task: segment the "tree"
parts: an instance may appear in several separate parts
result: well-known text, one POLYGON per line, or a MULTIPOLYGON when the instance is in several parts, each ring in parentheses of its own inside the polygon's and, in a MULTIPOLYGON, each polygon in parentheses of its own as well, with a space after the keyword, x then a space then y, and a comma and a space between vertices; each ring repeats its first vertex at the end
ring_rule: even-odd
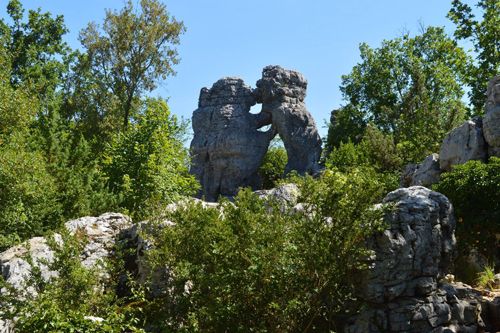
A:
POLYGON ((179 44, 179 37, 185 30, 183 23, 170 16, 164 4, 157 0, 140 0, 140 12, 135 11, 131 0, 129 0, 121 11, 107 11, 102 27, 92 22, 80 33, 80 40, 87 53, 81 59, 90 72, 98 79, 94 82, 100 83, 100 89, 112 93, 118 101, 118 107, 124 130, 128 126, 132 113, 133 106, 144 92, 149 92, 156 88, 159 80, 175 73, 172 67, 179 62, 178 54, 175 45, 179 44))
MULTIPOLYGON (((360 129, 364 128, 370 122, 384 133, 392 135, 395 144, 403 146, 408 160, 419 160, 430 152, 436 150, 444 134, 462 121, 465 111, 465 107, 461 100, 463 93, 460 78, 466 64, 466 53, 438 27, 423 28, 422 34, 412 37, 406 34, 399 38, 383 41, 381 47, 374 49, 365 44, 360 45, 361 62, 355 66, 349 74, 342 77, 341 90, 344 98, 348 103, 343 108, 345 112, 355 111, 355 116, 335 117, 343 121, 333 125, 332 133, 338 132, 345 133, 349 131, 337 127, 340 125, 360 129)), ((328 137, 328 145, 337 146, 341 141, 333 137, 328 137)), ((348 136, 352 141, 360 140, 348 136)))
POLYGON ((185 130, 185 126, 177 121, 176 116, 171 116, 166 101, 159 99, 147 99, 144 103, 143 110, 127 131, 116 133, 111 143, 104 152, 103 170, 108 178, 108 185, 111 190, 122 197, 122 207, 128 210, 131 215, 140 219, 148 216, 185 195, 192 195, 198 189, 194 177, 188 173, 188 154, 180 138, 185 130))
POLYGON ((470 61, 467 67, 467 76, 466 83, 470 87, 469 96, 472 105, 474 114, 482 114, 484 109, 485 95, 488 82, 493 76, 497 75, 500 71, 500 1, 496 0, 479 0, 476 6, 482 11, 482 20, 476 19, 471 7, 460 0, 453 0, 451 9, 448 14, 448 18, 457 26, 454 35, 457 40, 462 40, 469 41, 473 45, 475 53, 475 61, 470 61))
POLYGON ((271 142, 269 148, 264 157, 258 172, 261 178, 262 182, 262 188, 267 189, 275 188, 278 184, 279 180, 283 179, 285 173, 285 169, 288 159, 286 150, 283 146, 283 142, 279 136, 276 136, 271 142))
POLYGON ((67 70, 67 66, 64 61, 69 52, 69 48, 62 38, 67 31, 62 16, 52 17, 50 13, 42 13, 40 9, 29 11, 27 22, 24 22, 24 10, 19 0, 10 0, 7 6, 7 11, 12 21, 10 25, 4 19, 0 20, 0 42, 7 52, 10 60, 10 67, 12 71, 10 79, 11 84, 15 87, 28 83, 41 97, 54 92, 64 74, 67 70))

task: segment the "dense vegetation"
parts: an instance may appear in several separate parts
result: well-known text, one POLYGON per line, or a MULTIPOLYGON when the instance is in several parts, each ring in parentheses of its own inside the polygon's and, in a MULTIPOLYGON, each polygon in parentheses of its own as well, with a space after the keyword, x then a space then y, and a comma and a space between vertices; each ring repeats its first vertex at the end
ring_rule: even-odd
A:
MULTIPOLYGON (((85 243, 85 237, 63 235, 65 245, 52 241, 57 256, 51 266, 61 274, 47 283, 35 269, 29 284, 39 292, 37 297, 0 296, 0 311, 18 319, 18 329, 27 332, 142 332, 146 329, 161 332, 326 332, 340 329, 344 318, 361 306, 355 299, 353 289, 355 278, 365 267, 364 239, 382 226, 382 210, 371 209, 389 191, 397 187, 401 169, 407 162, 418 162, 438 148, 445 133, 471 115, 481 115, 487 79, 499 72, 499 4, 497 0, 478 0, 483 20, 473 17, 470 8, 459 0, 453 0, 449 17, 457 26, 453 39, 440 27, 424 27, 416 37, 408 34, 383 42, 377 49, 361 43, 361 62, 342 78, 341 90, 346 104, 332 113, 324 158, 325 170, 317 179, 296 177, 287 180, 299 184, 301 209, 292 209, 281 202, 263 201, 245 189, 232 202, 221 201, 223 212, 193 203, 166 216, 177 226, 164 229, 149 241, 156 246, 146 256, 151 269, 168 267, 174 284, 154 297, 148 285, 136 285, 122 264, 127 251, 118 246, 107 276, 83 268, 77 257, 85 243), (474 53, 468 53, 457 42, 467 39, 474 47, 474 53), (123 295, 118 292, 126 279, 130 293, 123 295), (103 322, 87 320, 85 316, 99 316, 103 322), (469 105, 464 100, 465 91, 470 95, 469 105)), ((137 9, 129 0, 121 11, 108 11, 102 25, 91 23, 80 35, 83 51, 70 50, 63 37, 67 31, 62 17, 32 10, 26 16, 20 0, 10 0, 7 6, 8 19, 0 20, 0 251, 33 236, 50 234, 68 219, 110 211, 126 212, 137 222, 147 218, 154 222, 166 205, 196 192, 199 186, 188 172, 188 153, 183 144, 187 124, 174 116, 164 99, 147 97, 160 81, 175 73, 173 67, 179 61, 176 48, 185 29, 183 23, 173 19, 158 0, 141 0, 137 9)), ((491 158, 489 163, 469 162, 444 175, 435 189, 447 195, 454 204, 458 219, 459 252, 464 255, 474 248, 492 262, 497 253, 500 213, 500 159, 491 158)), ((270 148, 259 171, 267 189, 281 182, 287 160, 286 151, 278 145, 270 148)))
POLYGON ((29 11, 27 16, 19 0, 11 0, 6 8, 11 20, 0 20, 0 94, 2 100, 0 118, 0 249, 4 249, 21 240, 56 229, 66 220, 85 215, 95 215, 110 210, 127 212, 139 220, 151 216, 158 207, 195 192, 198 185, 188 173, 188 155, 183 143, 186 124, 171 115, 165 100, 148 98, 145 93, 155 88, 158 80, 174 73, 172 67, 178 60, 175 47, 184 28, 183 24, 172 19, 163 4, 153 0, 142 0, 137 11, 129 1, 120 12, 107 12, 102 28, 93 22, 79 35, 85 51, 71 51, 62 38, 66 30, 62 17, 39 11, 29 11))

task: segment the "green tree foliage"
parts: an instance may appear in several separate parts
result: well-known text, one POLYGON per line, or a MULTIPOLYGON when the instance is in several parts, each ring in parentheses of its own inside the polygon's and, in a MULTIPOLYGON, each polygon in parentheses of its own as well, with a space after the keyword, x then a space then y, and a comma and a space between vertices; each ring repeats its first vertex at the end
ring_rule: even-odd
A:
POLYGON ((109 92, 116 98, 118 111, 124 128, 128 127, 134 105, 144 92, 149 92, 156 88, 158 80, 163 79, 174 73, 172 66, 178 63, 179 59, 175 45, 179 44, 179 37, 185 30, 183 23, 172 18, 164 4, 157 0, 140 0, 140 11, 136 11, 133 6, 133 2, 128 0, 123 9, 118 12, 108 10, 102 27, 92 23, 80 33, 80 40, 87 53, 81 59, 92 75, 98 79, 93 82, 99 85, 99 89, 109 92))
POLYGON ((38 150, 43 152, 47 168, 54 179, 55 185, 58 190, 59 201, 62 205, 61 212, 66 219, 89 215, 98 215, 110 210, 118 210, 118 197, 110 192, 106 186, 107 179, 101 169, 98 158, 93 154, 90 144, 78 132, 74 132, 60 117, 58 113, 54 112, 44 119, 45 126, 34 134, 38 150))
MULTIPOLYGON (((1 294, 0 311, 2 318, 16 318, 16 330, 20 332, 87 332, 92 333, 145 332, 137 326, 137 320, 131 308, 124 307, 122 301, 116 298, 115 290, 117 281, 102 273, 102 268, 96 269, 85 268, 80 261, 80 256, 86 243, 86 235, 77 233, 74 237, 63 232, 61 242, 50 236, 48 243, 54 252, 54 260, 46 265, 50 270, 58 272, 58 276, 45 280, 40 273, 40 269, 35 264, 27 283, 27 287, 32 288, 36 293, 20 293, 0 281, 0 285, 11 292, 1 294), (102 321, 93 321, 88 317, 99 317, 102 321)), ((27 260, 33 262, 32 257, 27 260)))
MULTIPOLYGON (((500 158, 491 157, 488 163, 483 163, 479 161, 470 161, 462 165, 455 166, 451 172, 442 174, 441 179, 434 189, 446 195, 453 204, 458 221, 456 232, 458 244, 459 258, 465 257, 474 248, 491 262, 500 255, 496 235, 500 234, 500 158)), ((457 269, 462 268, 457 265, 457 269)))
POLYGON ((148 216, 162 206, 179 199, 185 195, 192 195, 197 188, 196 181, 188 172, 188 158, 187 149, 183 148, 182 136, 185 132, 185 124, 179 123, 174 115, 172 116, 165 101, 160 99, 147 99, 144 104, 143 111, 136 118, 136 122, 132 123, 126 132, 117 133, 104 153, 103 171, 108 178, 108 186, 115 193, 122 196, 122 206, 128 210, 133 217, 142 218, 148 216))
POLYGON ((262 187, 265 189, 269 189, 277 186, 279 180, 283 179, 284 175, 285 167, 287 163, 288 159, 286 150, 283 146, 282 140, 277 136, 271 143, 269 148, 264 157, 261 165, 259 169, 259 175, 262 181, 262 187))
POLYGON ((58 201, 57 189, 54 185, 54 179, 48 171, 42 153, 29 149, 29 144, 21 135, 16 135, 6 144, 0 144, 0 251, 12 245, 19 241, 42 233, 55 227, 61 220, 62 207, 58 201))
POLYGON ((444 134, 464 119, 465 107, 461 100, 463 93, 460 78, 466 64, 467 57, 464 51, 456 45, 456 42, 447 37, 442 28, 428 27, 422 30, 422 34, 411 38, 407 33, 400 38, 383 41, 379 48, 374 49, 365 44, 360 44, 361 62, 354 67, 351 73, 342 77, 341 91, 348 104, 333 117, 340 120, 330 125, 330 134, 336 136, 328 137, 326 144, 330 147, 338 146, 340 142, 359 141, 359 132, 370 122, 384 133, 392 136, 395 144, 402 147, 408 160, 418 161, 431 152, 437 150, 444 134))
POLYGON ((10 25, 5 19, 0 20, 0 43, 8 52, 12 73, 9 81, 16 87, 22 84, 30 84, 30 87, 42 97, 53 92, 68 69, 63 59, 68 53, 69 49, 62 38, 67 31, 62 16, 52 17, 50 13, 42 13, 40 9, 29 11, 27 21, 24 21, 24 10, 20 0, 10 0, 7 6, 7 12, 11 19, 10 25))
POLYGON ((343 143, 351 142, 356 143, 360 142, 362 138, 367 125, 364 114, 359 109, 348 103, 347 105, 331 112, 330 121, 328 128, 327 138, 325 141, 325 148, 324 155, 328 156, 333 149, 340 146, 343 143))
POLYGON ((248 190, 240 191, 234 203, 223 202, 223 214, 217 209, 205 208, 196 203, 175 212, 168 219, 176 223, 175 228, 167 228, 153 241, 157 248, 149 254, 150 262, 162 267, 168 266, 175 281, 170 293, 156 299, 144 309, 147 322, 158 331, 195 332, 325 332, 340 328, 334 324, 347 310, 355 308, 352 298, 354 277, 366 267, 363 259, 367 254, 363 240, 382 224, 382 211, 372 209, 372 205, 383 195, 383 186, 368 172, 354 169, 347 173, 329 170, 318 180, 297 178, 302 192, 301 200, 308 209, 298 212, 274 202, 264 202, 248 190))
POLYGON ((451 9, 448 14, 448 17, 457 27, 454 34, 456 39, 468 41, 473 45, 475 60, 469 62, 466 68, 467 72, 467 77, 466 82, 470 89, 469 96, 471 102, 474 109, 472 114, 481 115, 484 111, 485 93, 487 88, 487 84, 489 80, 500 72, 500 2, 497 0, 479 0, 476 5, 482 13, 482 19, 476 18, 471 7, 467 4, 460 0, 453 0, 451 9))

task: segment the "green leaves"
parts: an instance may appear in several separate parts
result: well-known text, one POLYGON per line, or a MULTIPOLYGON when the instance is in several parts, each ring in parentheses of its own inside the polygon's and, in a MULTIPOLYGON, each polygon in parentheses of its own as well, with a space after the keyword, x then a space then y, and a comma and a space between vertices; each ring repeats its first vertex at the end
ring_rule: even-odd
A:
POLYGON ((131 118, 134 105, 144 92, 149 92, 156 88, 158 81, 174 74, 173 65, 177 64, 179 60, 175 45, 179 44, 179 37, 185 30, 183 23, 170 16, 165 5, 157 0, 140 0, 140 11, 135 10, 132 1, 126 2, 125 7, 118 12, 108 10, 102 28, 93 22, 80 33, 80 40, 87 53, 88 67, 103 90, 110 92, 117 97, 120 111, 120 115, 123 122, 123 128, 127 128, 129 122, 131 118))
POLYGON ((383 41, 379 48, 374 49, 365 44, 360 44, 361 62, 354 67, 351 73, 342 77, 341 90, 348 104, 333 115, 327 144, 332 147, 348 140, 359 142, 359 134, 369 122, 386 134, 392 135, 395 144, 403 144, 405 161, 417 161, 438 148, 444 134, 462 121, 466 109, 461 101, 463 90, 460 83, 467 59, 465 52, 452 40, 446 36, 443 28, 426 27, 419 36, 411 37, 407 34, 399 38, 383 41))
MULTIPOLYGON (((488 163, 483 163, 479 161, 470 161, 462 165, 455 166, 451 172, 442 174, 440 182, 433 189, 446 195, 452 203, 458 220, 456 232, 458 243, 459 258, 466 258, 473 249, 492 262, 497 254, 498 246, 496 235, 500 234, 500 158, 490 157, 488 163)), ((464 273, 462 265, 456 265, 460 273, 464 273)))
POLYGON ((52 17, 50 13, 42 13, 40 9, 28 11, 27 21, 23 21, 24 17, 24 10, 19 0, 10 0, 7 6, 7 11, 12 20, 11 26, 3 20, 0 21, 0 39, 2 47, 7 50, 10 58, 12 73, 10 81, 12 85, 16 87, 28 84, 33 91, 43 98, 55 93, 56 88, 60 86, 63 75, 67 72, 67 67, 63 60, 69 54, 69 48, 62 38, 67 31, 62 16, 52 17))
POLYGON ((142 219, 150 216, 153 212, 163 208, 167 204, 179 199, 183 196, 193 194, 197 188, 197 184, 193 177, 188 173, 188 154, 180 139, 185 131, 185 124, 177 122, 176 116, 172 116, 165 101, 160 99, 149 99, 145 101, 142 113, 138 115, 136 123, 131 124, 128 130, 124 133, 116 133, 111 143, 104 151, 103 170, 108 178, 107 184, 111 191, 122 197, 121 206, 127 209, 134 218, 142 219))
POLYGON ((482 14, 482 21, 476 18, 470 6, 460 0, 453 0, 451 9, 448 14, 448 18, 457 26, 454 35, 457 40, 463 40, 472 44, 474 48, 474 61, 468 61, 466 69, 466 82, 470 89, 469 96, 473 109, 472 115, 481 115, 484 111, 485 94, 488 81, 500 72, 500 1, 496 0, 479 0, 476 6, 482 14))
POLYGON ((363 240, 381 227, 383 210, 373 210, 373 204, 378 201, 385 190, 373 173, 359 168, 344 173, 337 170, 328 170, 318 179, 296 177, 302 192, 300 199, 304 208, 296 210, 281 202, 259 198, 248 189, 240 191, 234 202, 222 201, 219 208, 204 207, 201 203, 186 204, 167 216, 176 226, 163 228, 160 234, 149 239, 156 248, 148 253, 150 266, 160 268, 168 266, 172 283, 162 298, 154 299, 145 307, 146 321, 160 331, 207 332, 325 332, 338 328, 335 320, 343 315, 346 309, 354 310, 356 303, 352 301, 354 277, 364 269, 367 252, 363 240))

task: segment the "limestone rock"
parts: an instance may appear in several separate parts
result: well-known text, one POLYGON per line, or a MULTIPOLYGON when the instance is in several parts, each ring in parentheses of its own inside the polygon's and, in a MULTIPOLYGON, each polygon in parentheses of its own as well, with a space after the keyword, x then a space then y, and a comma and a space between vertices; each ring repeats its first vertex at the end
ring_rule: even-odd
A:
POLYGON ((301 74, 295 71, 283 69, 281 66, 268 66, 263 69, 262 77, 257 83, 256 95, 258 102, 262 103, 262 114, 269 114, 272 120, 272 125, 283 141, 288 157, 288 162, 285 169, 285 174, 295 169, 300 174, 310 173, 313 174, 317 173, 319 169, 318 162, 321 155, 321 139, 318 133, 316 125, 313 118, 306 108, 304 101, 306 95, 307 81, 301 74))
POLYGON ((438 284, 439 278, 445 276, 452 259, 455 242, 454 234, 455 222, 451 204, 445 196, 421 186, 402 188, 388 194, 382 202, 395 206, 393 210, 386 217, 389 226, 385 231, 375 235, 368 241, 368 246, 373 252, 371 267, 361 283, 360 296, 368 305, 347 324, 345 331, 351 333, 368 333, 383 332, 394 333, 410 332, 415 333, 438 332, 475 332, 483 325, 479 316, 481 307, 477 299, 468 295, 460 295, 455 289, 449 290, 438 284))
POLYGON ((274 131, 261 132, 258 129, 270 121, 250 113, 250 107, 256 103, 252 89, 244 84, 240 78, 225 78, 218 81, 209 89, 203 88, 200 93, 198 109, 193 112, 192 123, 194 135, 191 145, 192 166, 191 171, 201 183, 202 189, 201 193, 207 201, 216 201, 219 195, 228 196, 234 196, 237 192, 239 187, 249 186, 255 189, 260 188, 260 180, 257 173, 271 140, 275 135, 274 131))
MULTIPOLYGON (((88 236, 88 241, 80 257, 83 265, 88 268, 95 266, 103 259, 109 256, 111 250, 115 243, 115 239, 120 233, 131 226, 131 219, 121 214, 113 213, 107 213, 97 217, 85 217, 67 222, 65 226, 71 235, 78 233, 88 236)), ((12 247, 0 254, 0 271, 5 281, 17 289, 26 292, 35 292, 30 289, 25 289, 25 282, 31 271, 32 267, 27 260, 27 256, 30 256, 34 264, 40 268, 42 277, 47 281, 56 276, 58 272, 50 271, 46 263, 51 263, 54 259, 54 252, 49 246, 46 239, 42 237, 35 237, 20 245, 12 247)), ((62 242, 61 236, 55 233, 54 240, 58 243, 62 242)))
POLYGON ((500 74, 491 79, 488 86, 487 93, 486 112, 483 121, 484 136, 487 143, 489 145, 488 150, 490 156, 495 156, 500 157, 500 74))
POLYGON ((289 184, 284 184, 272 189, 256 191, 255 193, 262 198, 271 198, 288 205, 289 207, 294 206, 298 203, 297 201, 300 194, 300 190, 296 184, 291 183, 289 184))
POLYGON ((417 169, 418 165, 419 164, 411 163, 406 165, 400 177, 400 187, 410 187, 413 181, 413 176, 417 169))
POLYGON ((375 303, 382 303, 393 300, 399 297, 411 297, 427 295, 436 289, 437 278, 445 275, 450 264, 455 243, 454 233, 455 223, 451 205, 445 196, 420 186, 395 190, 386 196, 383 203, 395 204, 395 210, 386 217, 389 224, 388 229, 372 238, 369 243, 369 247, 374 250, 376 255, 365 286, 364 298, 375 303))
POLYGON ((478 160, 485 161, 487 156, 487 148, 483 136, 482 123, 482 119, 475 119, 464 122, 465 123, 449 132, 444 139, 440 149, 439 157, 440 161, 440 168, 445 171, 449 171, 453 165, 462 164, 470 160, 478 160))
POLYGON ((407 165, 401 179, 400 183, 402 187, 416 186, 418 185, 428 187, 438 182, 439 181, 441 172, 439 164, 439 155, 434 153, 426 157, 422 163, 416 165, 412 164, 407 165))

